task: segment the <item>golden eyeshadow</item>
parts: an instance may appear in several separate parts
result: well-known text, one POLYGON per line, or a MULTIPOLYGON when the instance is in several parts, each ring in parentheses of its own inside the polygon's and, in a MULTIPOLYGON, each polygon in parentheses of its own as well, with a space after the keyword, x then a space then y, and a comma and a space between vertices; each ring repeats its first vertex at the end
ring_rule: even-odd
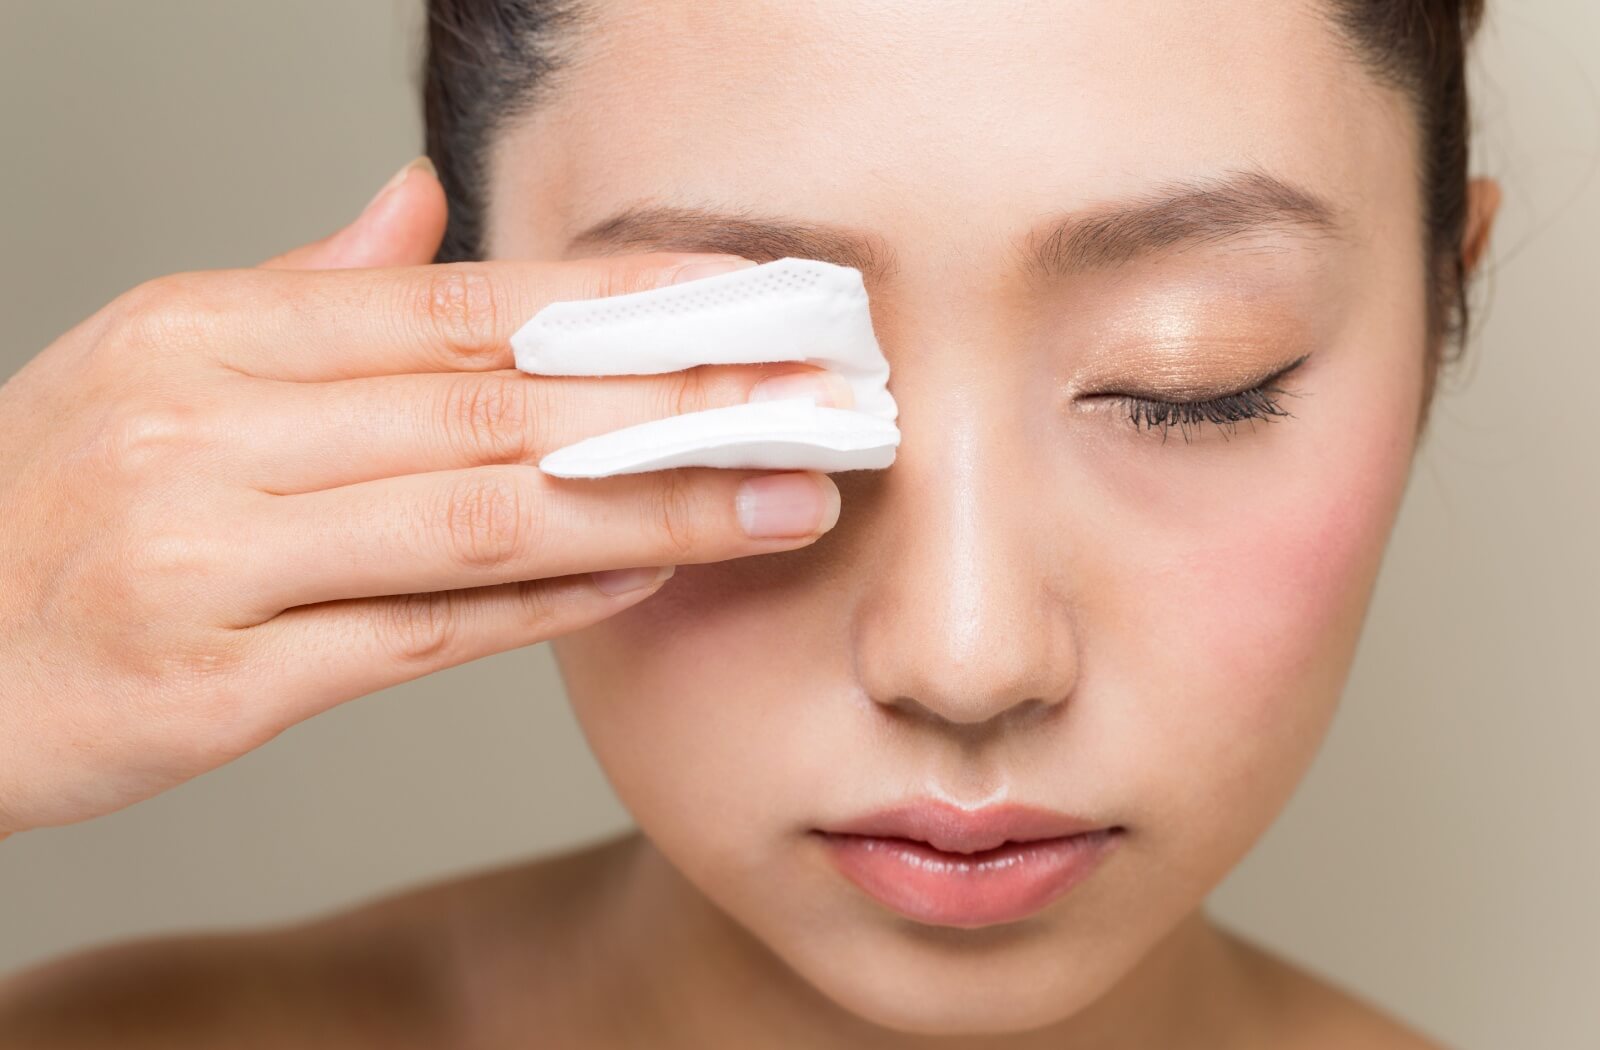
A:
POLYGON ((1074 388, 1088 392, 1113 391, 1173 399, 1197 399, 1239 390, 1259 380, 1313 347, 1318 311, 1303 302, 1305 297, 1281 286, 1245 289, 1237 281, 1160 282, 1147 288, 1109 285, 1078 301, 1075 312, 1080 324, 1066 323, 1060 334, 1074 345, 1074 388))

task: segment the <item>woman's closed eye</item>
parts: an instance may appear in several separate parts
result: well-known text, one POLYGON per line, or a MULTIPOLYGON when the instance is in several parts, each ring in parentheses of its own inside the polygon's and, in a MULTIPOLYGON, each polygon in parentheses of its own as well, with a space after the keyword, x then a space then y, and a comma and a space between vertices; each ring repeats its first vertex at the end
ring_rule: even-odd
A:
POLYGON ((1244 388, 1204 398, 1176 399, 1147 394, 1107 393, 1089 395, 1084 399, 1102 401, 1120 408, 1122 417, 1133 425, 1136 430, 1161 431, 1163 440, 1174 427, 1182 432, 1186 442, 1190 440, 1190 428, 1212 422, 1227 435, 1236 432, 1239 422, 1293 417, 1278 401, 1279 396, 1298 396, 1276 385, 1311 356, 1305 354, 1244 388))

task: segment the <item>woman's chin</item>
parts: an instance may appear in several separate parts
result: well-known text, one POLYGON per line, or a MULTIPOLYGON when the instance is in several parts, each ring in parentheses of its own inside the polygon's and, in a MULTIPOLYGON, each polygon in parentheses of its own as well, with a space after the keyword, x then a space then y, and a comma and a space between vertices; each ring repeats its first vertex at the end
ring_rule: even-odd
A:
POLYGON ((999 1036, 1044 1028, 1074 1016, 1100 996, 1110 981, 1095 973, 1066 970, 1040 970, 1027 966, 974 960, 953 964, 930 958, 925 968, 878 961, 869 951, 835 963, 826 963, 805 977, 842 1009, 873 1025, 898 1032, 930 1036, 999 1036))
POLYGON ((1089 944, 1058 916, 1042 915, 1026 921, 970 930, 922 923, 885 912, 864 919, 860 915, 760 931, 757 936, 798 976, 845 1012, 874 1026, 899 1032, 931 1036, 1000 1036, 1044 1028, 1078 1015, 1102 997, 1138 964, 1138 946, 1130 940, 1114 944, 1089 944))

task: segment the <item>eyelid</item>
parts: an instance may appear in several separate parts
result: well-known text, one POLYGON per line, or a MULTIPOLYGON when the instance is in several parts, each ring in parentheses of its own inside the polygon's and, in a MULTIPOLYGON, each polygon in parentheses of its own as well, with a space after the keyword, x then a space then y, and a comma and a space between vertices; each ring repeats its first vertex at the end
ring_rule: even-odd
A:
POLYGON ((1277 385, 1278 381, 1304 363, 1311 354, 1306 354, 1277 369, 1248 388, 1199 400, 1178 401, 1123 394, 1096 395, 1101 402, 1121 406, 1136 431, 1160 430, 1163 445, 1172 429, 1180 429, 1187 444, 1191 439, 1190 428, 1212 422, 1226 438, 1240 423, 1294 416, 1278 403, 1276 395, 1292 394, 1277 385))
POLYGON ((1239 384, 1230 389, 1202 395, 1186 397, 1163 396, 1160 391, 1140 391, 1110 390, 1087 393, 1080 396, 1083 400, 1104 399, 1130 400, 1165 406, 1177 407, 1206 405, 1270 387, 1303 365, 1312 355, 1308 352, 1260 377, 1239 384))

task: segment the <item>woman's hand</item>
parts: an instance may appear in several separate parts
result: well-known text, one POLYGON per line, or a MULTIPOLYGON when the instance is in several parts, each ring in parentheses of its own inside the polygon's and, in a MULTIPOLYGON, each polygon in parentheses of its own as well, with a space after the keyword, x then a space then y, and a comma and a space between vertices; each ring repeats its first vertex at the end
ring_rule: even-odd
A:
POLYGON ((449 666, 588 626, 651 595, 671 566, 802 547, 833 525, 839 492, 825 474, 683 469, 583 482, 550 478, 532 466, 545 452, 592 434, 671 414, 742 402, 761 377, 818 371, 793 365, 707 367, 654 377, 536 377, 514 371, 508 339, 545 302, 635 291, 667 283, 682 265, 724 257, 654 254, 579 261, 429 265, 444 232, 443 191, 426 166, 412 165, 346 230, 254 269, 163 276, 130 291, 53 343, 0 390, 0 834, 84 819, 120 808, 231 760, 334 704, 449 666))

